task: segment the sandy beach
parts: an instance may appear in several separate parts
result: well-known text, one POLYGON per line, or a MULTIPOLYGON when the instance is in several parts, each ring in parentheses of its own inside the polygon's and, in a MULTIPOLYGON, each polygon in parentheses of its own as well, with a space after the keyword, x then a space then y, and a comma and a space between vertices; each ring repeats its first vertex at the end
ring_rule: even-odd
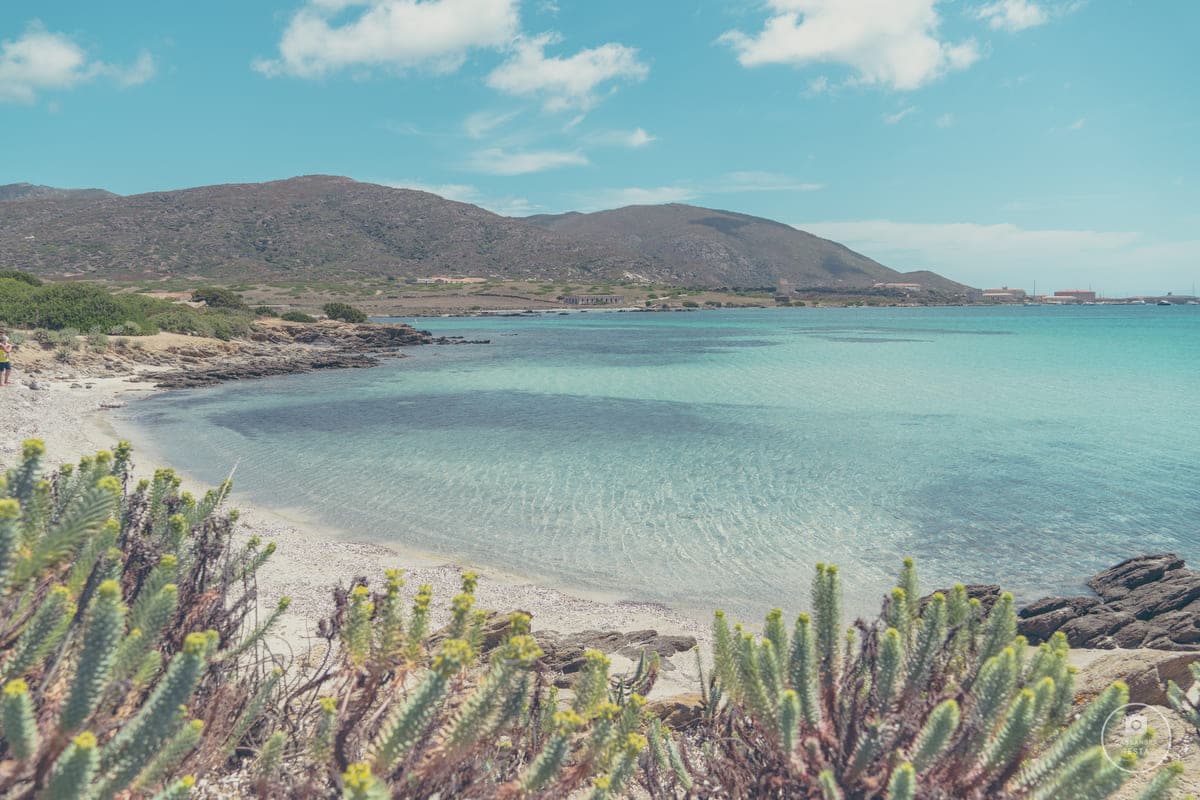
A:
MULTIPOLYGON (((299 655, 313 642, 317 623, 332 606, 330 590, 363 575, 374 583, 382 581, 385 569, 402 568, 409 593, 425 583, 434 587, 435 626, 447 619, 449 601, 459 590, 462 572, 469 568, 478 572, 477 607, 497 611, 524 610, 532 615, 534 629, 563 632, 655 630, 662 634, 695 636, 707 651, 707 621, 680 614, 655 603, 609 602, 574 595, 472 565, 447 564, 376 544, 355 541, 342 532, 329 530, 287 511, 260 507, 236 490, 231 503, 241 512, 237 530, 242 537, 256 535, 277 545, 276 553, 259 574, 260 606, 269 609, 284 595, 293 601, 279 628, 280 644, 299 655)), ((5 409, 0 426, 0 464, 7 468, 18 457, 21 442, 31 437, 45 440, 51 458, 66 461, 113 446, 118 439, 131 438, 135 450, 135 474, 141 478, 161 466, 153 442, 133 437, 110 417, 113 411, 153 393, 153 369, 142 369, 137 375, 89 377, 78 370, 44 370, 34 378, 19 374, 1 396, 5 409)), ((696 690, 698 683, 694 654, 684 653, 674 656, 664 668, 654 695, 663 697, 696 690)), ((622 672, 634 663, 619 654, 611 654, 614 672, 622 672)), ((183 475, 185 486, 194 492, 209 488, 183 475)))

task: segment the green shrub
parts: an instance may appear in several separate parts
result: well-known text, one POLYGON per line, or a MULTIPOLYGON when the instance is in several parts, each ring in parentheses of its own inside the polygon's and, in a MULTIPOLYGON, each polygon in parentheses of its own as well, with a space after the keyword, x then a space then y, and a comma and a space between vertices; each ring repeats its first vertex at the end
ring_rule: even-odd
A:
POLYGON ((86 337, 87 346, 90 351, 99 353, 107 351, 109 342, 107 334, 97 327, 90 330, 86 337))
MULTIPOLYGON (((1062 633, 1027 657, 1024 639, 1018 636, 1012 595, 1003 595, 988 614, 960 585, 921 601, 913 562, 908 561, 877 622, 842 628, 840 580, 836 566, 818 565, 812 591, 813 615, 800 614, 790 635, 778 609, 768 615, 761 638, 730 626, 719 611, 714 620, 713 673, 704 689, 709 711, 691 762, 697 765, 695 781, 721 787, 714 797, 933 798, 1107 798, 1123 784, 1138 756, 1131 752, 1114 762, 1105 755, 1102 734, 1106 721, 1128 701, 1128 688, 1114 683, 1073 719, 1073 677, 1062 633)), ((1144 751, 1148 738, 1130 748, 1144 751)))
POLYGON ((17 270, 0 270, 0 279, 9 279, 25 283, 31 286, 41 286, 43 283, 41 279, 29 273, 17 270))
POLYGON ((682 306, 686 308, 699 308, 699 304, 697 302, 688 300, 683 302, 682 306))
POLYGON ((314 323, 318 320, 311 315, 298 311, 289 311, 280 315, 280 319, 291 322, 304 323, 314 323))
POLYGON ((197 499, 179 491, 179 478, 163 469, 128 493, 130 447, 124 444, 43 476, 43 444, 32 439, 24 443, 21 462, 5 474, 0 490, 0 669, 4 686, 0 700, 0 747, 4 753, 0 792, 6 798, 111 798, 115 795, 144 797, 161 790, 165 796, 184 797, 192 783, 184 768, 223 769, 263 710, 248 703, 264 686, 246 658, 286 607, 286 602, 255 626, 252 576, 273 548, 231 546, 232 516, 215 513, 229 489, 228 484, 197 499))
POLYGON ((353 323, 361 323, 366 322, 368 318, 365 312, 355 307, 348 304, 337 302, 331 302, 324 305, 322 309, 324 313, 328 318, 353 323))
POLYGON ((193 301, 204 302, 208 307, 238 310, 246 310, 247 306, 241 295, 229 289, 213 286, 196 288, 191 292, 193 301))
POLYGON ((118 336, 138 336, 143 335, 143 330, 141 325, 131 320, 126 320, 118 325, 111 327, 108 331, 109 335, 118 336))
POLYGON ((276 315, 275 310, 265 305, 261 305, 254 308, 254 313, 259 316, 263 316, 272 317, 276 315))

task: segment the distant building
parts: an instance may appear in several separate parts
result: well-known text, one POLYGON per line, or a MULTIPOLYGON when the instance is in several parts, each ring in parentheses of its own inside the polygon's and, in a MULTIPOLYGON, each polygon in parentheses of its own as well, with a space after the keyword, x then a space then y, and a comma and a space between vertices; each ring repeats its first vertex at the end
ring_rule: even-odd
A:
POLYGON ((1002 287, 1000 288, 989 288, 983 290, 981 296, 983 300, 995 302, 1024 302, 1027 298, 1027 294, 1025 290, 1017 288, 1002 287))
POLYGON ((431 277, 417 278, 415 282, 419 284, 474 284, 486 282, 487 278, 477 277, 432 276, 431 277))
POLYGON ((607 305, 614 305, 624 303, 624 297, 619 295, 568 295, 563 297, 563 302, 568 305, 586 306, 607 305))
POLYGON ((1062 290, 1054 292, 1054 297, 1059 298, 1073 298, 1077 302, 1094 302, 1097 297, 1095 291, 1087 290, 1072 289, 1070 290, 1062 290))

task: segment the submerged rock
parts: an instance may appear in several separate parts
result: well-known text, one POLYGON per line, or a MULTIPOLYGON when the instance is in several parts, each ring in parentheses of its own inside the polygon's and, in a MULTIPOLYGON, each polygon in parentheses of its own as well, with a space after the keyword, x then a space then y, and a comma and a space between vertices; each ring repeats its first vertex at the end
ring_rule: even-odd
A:
POLYGON ((1174 554, 1156 554, 1132 558, 1098 573, 1087 582, 1096 593, 1095 597, 1046 598, 1028 605, 1019 612, 1019 632, 1034 643, 1044 641, 1058 631, 1064 632, 1072 646, 1091 648, 1151 648, 1174 651, 1200 651, 1200 571, 1187 568, 1184 561, 1174 554))

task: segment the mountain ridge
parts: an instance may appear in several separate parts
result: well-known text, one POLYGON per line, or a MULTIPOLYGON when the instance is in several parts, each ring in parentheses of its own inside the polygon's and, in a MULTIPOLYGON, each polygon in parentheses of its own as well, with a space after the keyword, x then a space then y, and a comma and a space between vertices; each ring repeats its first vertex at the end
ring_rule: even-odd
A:
MULTIPOLYGON (((867 288, 876 283, 905 282, 906 276, 850 249, 776 221, 730 211, 679 204, 625 207, 608 211, 512 218, 420 190, 386 187, 339 176, 309 175, 259 183, 222 184, 123 196, 97 190, 62 190, 19 183, 9 186, 39 189, 0 206, 0 264, 29 270, 48 277, 139 279, 179 276, 218 280, 332 280, 366 276, 425 277, 433 275, 472 275, 513 279, 614 281, 631 280, 705 287, 766 287, 784 279, 801 288, 867 288)), ((927 288, 949 293, 968 288, 930 272, 919 282, 927 288)))

